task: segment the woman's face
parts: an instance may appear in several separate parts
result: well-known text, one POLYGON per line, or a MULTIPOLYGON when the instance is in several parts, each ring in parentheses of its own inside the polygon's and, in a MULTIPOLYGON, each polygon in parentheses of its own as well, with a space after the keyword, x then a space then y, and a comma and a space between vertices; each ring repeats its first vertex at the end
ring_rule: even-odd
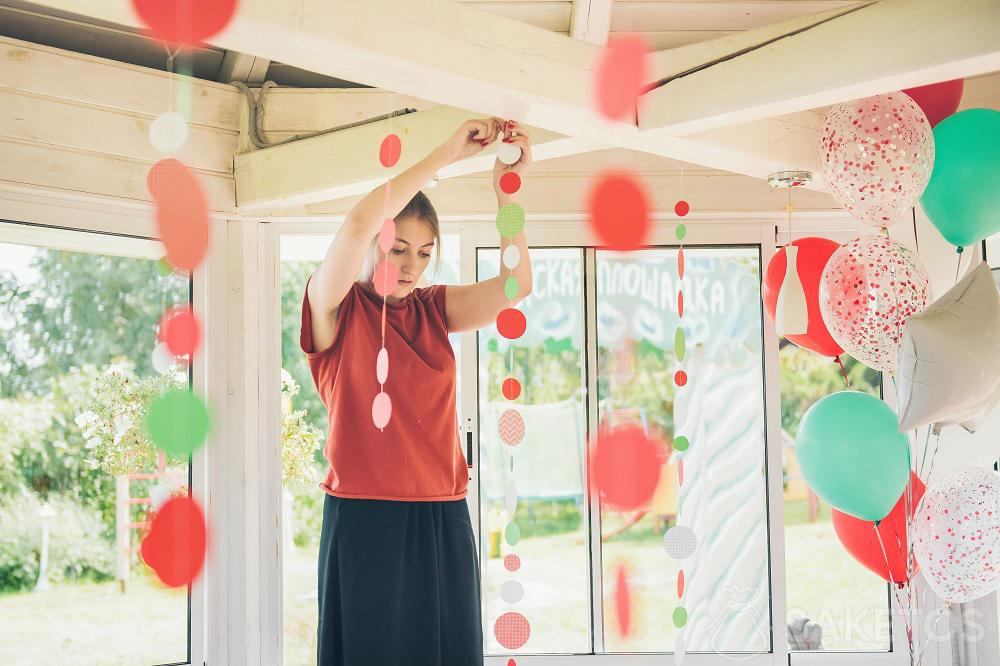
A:
POLYGON ((399 268, 400 279, 396 290, 388 295, 402 300, 413 289, 429 263, 434 245, 434 236, 430 225, 417 217, 399 219, 396 226, 396 241, 386 257, 399 268))

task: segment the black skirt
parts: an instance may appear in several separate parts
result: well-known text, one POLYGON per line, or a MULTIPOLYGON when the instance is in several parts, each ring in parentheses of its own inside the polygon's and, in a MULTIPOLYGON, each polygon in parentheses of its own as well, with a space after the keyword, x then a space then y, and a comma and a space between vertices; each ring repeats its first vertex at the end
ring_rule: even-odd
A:
POLYGON ((425 502, 346 499, 326 494, 318 566, 318 666, 479 666, 483 664, 483 640, 480 600, 480 569, 476 544, 466 500, 425 502))

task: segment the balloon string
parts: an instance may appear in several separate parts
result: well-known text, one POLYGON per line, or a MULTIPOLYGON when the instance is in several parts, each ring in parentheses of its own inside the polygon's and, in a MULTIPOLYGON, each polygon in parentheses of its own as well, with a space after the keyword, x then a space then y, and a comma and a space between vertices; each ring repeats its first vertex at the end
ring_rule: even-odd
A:
POLYGON ((915 213, 915 206, 911 208, 911 212, 913 223, 914 238, 915 248, 918 255, 920 251, 919 248, 919 243, 915 213))
POLYGON ((834 362, 838 364, 841 370, 845 383, 848 388, 850 387, 850 381, 843 362, 840 356, 838 355, 834 358, 834 362))

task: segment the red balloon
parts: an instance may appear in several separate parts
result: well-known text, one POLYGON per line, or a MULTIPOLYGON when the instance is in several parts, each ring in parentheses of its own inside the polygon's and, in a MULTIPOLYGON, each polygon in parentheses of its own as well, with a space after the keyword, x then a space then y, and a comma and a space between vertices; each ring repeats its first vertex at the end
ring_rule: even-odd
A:
MULTIPOLYGON (((792 244, 799 248, 796 263, 799 278, 804 290, 808 311, 808 325, 806 334, 786 336, 788 340, 799 346, 824 356, 835 357, 843 353, 843 349, 832 338, 822 318, 819 301, 819 287, 823 271, 832 254, 840 247, 837 243, 829 239, 814 237, 808 237, 795 240, 792 244)), ((767 265, 763 279, 762 294, 765 309, 770 319, 774 322, 779 290, 784 279, 786 268, 786 260, 784 248, 780 248, 767 265)))
POLYGON ((237 0, 132 0, 132 4, 137 14, 150 28, 157 39, 173 44, 193 46, 218 33, 229 23, 235 12, 237 0))
POLYGON ((618 251, 630 251, 638 249, 645 241, 649 228, 649 206, 647 196, 639 181, 629 173, 610 171, 601 174, 590 191, 588 205, 588 221, 593 232, 608 249, 618 251))
POLYGON ((595 88, 596 103, 600 113, 610 120, 631 120, 636 111, 636 106, 645 85, 649 83, 648 68, 648 48, 644 40, 636 36, 609 39, 608 47, 603 50, 596 69, 595 88))
POLYGON ((658 483, 662 465, 661 453, 656 443, 646 435, 641 426, 629 424, 611 429, 602 428, 599 432, 591 457, 592 481, 607 504, 616 509, 627 510, 637 509, 648 503, 653 495, 658 483))
POLYGON ((505 308, 497 317, 496 323, 499 333, 504 337, 512 340, 520 338, 525 332, 527 323, 525 316, 522 312, 514 308, 505 308))
POLYGON ((902 91, 914 100, 924 112, 932 128, 945 118, 955 113, 960 103, 964 89, 964 79, 958 79, 907 89, 902 91))
POLYGON ((171 587, 180 587, 192 583, 200 572, 204 563, 207 540, 207 530, 202 510, 194 500, 186 496, 172 497, 156 512, 149 532, 142 541, 141 552, 143 560, 153 569, 164 584, 171 587))
MULTIPOLYGON (((880 521, 877 527, 872 523, 841 512, 832 508, 832 521, 837 537, 851 555, 864 566, 889 582, 896 583, 904 583, 908 581, 906 568, 907 545, 906 520, 906 490, 888 515, 880 521), (876 528, 881 538, 881 544, 875 533, 876 528)), ((925 485, 915 473, 911 472, 910 481, 910 516, 914 513, 919 502, 925 491, 925 485)))

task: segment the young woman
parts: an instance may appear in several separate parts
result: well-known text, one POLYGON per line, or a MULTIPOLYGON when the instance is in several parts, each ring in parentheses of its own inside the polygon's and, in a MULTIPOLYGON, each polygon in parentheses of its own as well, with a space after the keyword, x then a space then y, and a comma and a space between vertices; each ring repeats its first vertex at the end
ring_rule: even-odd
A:
MULTIPOLYGON (((432 204, 420 190, 442 167, 476 154, 499 139, 520 146, 521 159, 510 167, 497 161, 493 176, 499 206, 511 201, 499 188, 499 178, 507 171, 522 172, 531 162, 530 138, 516 123, 494 118, 467 121, 440 147, 392 180, 388 191, 380 186, 352 208, 319 269, 308 280, 302 314, 301 347, 307 356, 317 389, 329 413, 329 436, 324 450, 329 466, 322 488, 326 491, 318 566, 319 580, 318 666, 463 666, 483 663, 479 560, 467 504, 468 467, 459 441, 455 402, 456 368, 447 333, 488 327, 509 303, 503 292, 504 275, 469 285, 416 287, 435 248, 441 253, 438 219, 432 204), (401 280, 386 298, 385 344, 390 360, 385 389, 392 401, 392 418, 383 430, 374 427, 371 403, 380 389, 376 376, 376 359, 382 343, 381 311, 383 300, 372 287, 372 270, 382 257, 398 266, 401 280), (385 213, 396 220, 396 243, 385 256, 377 244, 385 213)), ((524 232, 513 239, 523 259, 513 271, 521 288, 517 302, 531 292, 531 272, 524 232)), ((502 240, 501 251, 512 241, 502 240)))

